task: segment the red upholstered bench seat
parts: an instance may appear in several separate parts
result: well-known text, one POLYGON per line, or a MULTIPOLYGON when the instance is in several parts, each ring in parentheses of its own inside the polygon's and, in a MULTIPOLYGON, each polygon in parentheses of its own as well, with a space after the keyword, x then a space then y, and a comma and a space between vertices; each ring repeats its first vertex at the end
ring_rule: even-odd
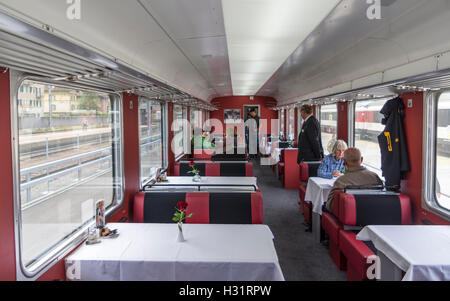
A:
POLYGON ((350 231, 340 231, 339 238, 339 246, 340 250, 347 260, 347 281, 357 281, 368 280, 367 271, 370 265, 368 262, 368 258, 376 254, 363 242, 356 239, 356 234, 350 231))
MULTIPOLYGON (((367 273, 368 263, 367 263, 369 256, 375 255, 371 242, 365 242, 357 240, 354 232, 344 230, 349 227, 358 227, 360 228, 371 225, 410 225, 412 222, 412 215, 410 199, 407 195, 389 194, 381 193, 341 193, 339 199, 338 204, 334 206, 334 211, 338 206, 338 219, 343 228, 339 232, 338 246, 341 253, 345 256, 347 263, 347 279, 353 281, 359 281, 368 280, 367 273)), ((331 227, 331 219, 325 220, 328 236, 335 238, 337 224, 331 227)))
MULTIPOLYGON (((195 168, 200 171, 200 176, 215 177, 221 176, 236 177, 253 177, 253 164, 249 162, 250 163, 240 162, 223 162, 219 163, 209 162, 195 162, 195 168)), ((192 176, 192 174, 187 173, 193 169, 189 166, 189 162, 181 162, 174 165, 174 176, 192 176)))
POLYGON ((331 258, 338 268, 340 270, 345 270, 347 262, 345 257, 342 253, 339 247, 340 236, 339 235, 343 227, 342 225, 335 216, 327 212, 323 212, 322 217, 322 226, 324 230, 329 236, 329 254, 331 258))
POLYGON ((304 219, 306 223, 311 224, 312 222, 312 204, 305 201, 307 186, 310 177, 316 177, 318 168, 322 162, 302 162, 299 166, 299 178, 300 182, 299 191, 300 205, 301 211, 303 208, 303 213, 304 219))
POLYGON ((186 223, 205 224, 263 224, 263 200, 261 191, 254 192, 229 192, 225 193, 195 192, 140 192, 135 195, 134 200, 134 222, 139 223, 173 223, 172 219, 175 212, 176 204, 181 201, 186 201, 188 204, 187 215, 194 213, 193 217, 186 220, 186 223))

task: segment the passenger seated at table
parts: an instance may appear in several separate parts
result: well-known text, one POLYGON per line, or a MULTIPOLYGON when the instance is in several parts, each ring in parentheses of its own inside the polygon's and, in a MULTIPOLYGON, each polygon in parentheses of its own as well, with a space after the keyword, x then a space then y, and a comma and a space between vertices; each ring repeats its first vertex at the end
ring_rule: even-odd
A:
POLYGON ((362 166, 363 158, 359 149, 355 148, 350 148, 345 151, 344 156, 344 164, 347 170, 345 174, 337 179, 328 197, 326 205, 326 210, 332 213, 333 206, 334 191, 338 190, 342 190, 349 186, 370 186, 383 185, 382 181, 377 174, 368 170, 362 166))
POLYGON ((344 153, 347 148, 346 142, 342 140, 337 140, 332 149, 332 153, 324 158, 324 159, 319 167, 318 172, 318 177, 327 179, 331 179, 334 177, 339 177, 343 175, 344 169, 344 153))
POLYGON ((209 133, 205 131, 200 129, 196 129, 194 132, 194 137, 192 138, 191 145, 192 149, 211 149, 215 148, 215 144, 211 142, 210 143, 210 138, 209 133), (197 134, 201 132, 201 135, 197 134))

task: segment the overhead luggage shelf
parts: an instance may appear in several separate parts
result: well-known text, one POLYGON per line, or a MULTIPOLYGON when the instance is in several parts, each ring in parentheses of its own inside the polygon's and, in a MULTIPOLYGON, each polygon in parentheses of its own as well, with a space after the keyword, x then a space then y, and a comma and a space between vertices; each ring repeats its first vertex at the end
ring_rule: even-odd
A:
POLYGON ((0 65, 34 76, 40 76, 56 83, 64 83, 75 84, 80 87, 100 89, 109 92, 127 92, 157 100, 173 102, 179 104, 187 104, 191 106, 209 110, 216 109, 209 104, 190 95, 108 58, 74 44, 70 42, 4 14, 0 12, 0 65))

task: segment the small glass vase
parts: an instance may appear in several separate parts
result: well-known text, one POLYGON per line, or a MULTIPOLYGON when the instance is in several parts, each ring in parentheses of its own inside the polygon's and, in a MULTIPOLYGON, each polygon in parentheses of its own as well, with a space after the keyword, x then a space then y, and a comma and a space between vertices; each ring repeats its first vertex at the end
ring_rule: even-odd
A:
POLYGON ((178 223, 177 225, 178 231, 177 242, 183 242, 185 241, 183 233, 183 228, 182 230, 183 223, 178 223))
POLYGON ((201 180, 201 176, 198 174, 197 174, 193 177, 192 181, 195 182, 200 182, 201 180))

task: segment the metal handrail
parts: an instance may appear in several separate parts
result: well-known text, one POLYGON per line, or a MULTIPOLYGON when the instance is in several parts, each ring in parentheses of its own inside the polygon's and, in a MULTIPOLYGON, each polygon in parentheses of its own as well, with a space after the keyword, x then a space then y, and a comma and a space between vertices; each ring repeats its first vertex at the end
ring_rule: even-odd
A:
POLYGON ((26 178, 25 182, 20 184, 20 190, 26 190, 26 203, 31 203, 31 188, 35 186, 46 182, 49 183, 56 178, 64 176, 78 170, 78 178, 80 181, 82 176, 81 173, 82 169, 107 161, 107 162, 111 162, 112 158, 111 154, 102 157, 88 162, 82 163, 82 159, 87 158, 91 156, 102 154, 106 152, 111 153, 112 147, 108 147, 100 150, 90 152, 51 162, 46 163, 36 166, 30 168, 22 169, 20 175, 26 178), (50 174, 48 171, 50 168, 63 165, 74 161, 78 161, 78 165, 50 174), (31 180, 31 173, 43 170, 47 170, 47 175, 33 180, 31 180))
POLYGON ((106 148, 90 152, 77 155, 67 158, 59 160, 46 163, 32 167, 23 169, 20 170, 21 175, 25 175, 34 172, 46 169, 60 165, 61 165, 74 161, 83 159, 87 157, 96 155, 102 153, 107 152, 111 152, 112 148, 108 147, 109 148, 106 148))
POLYGON ((201 187, 252 187, 256 193, 257 189, 258 190, 255 184, 193 184, 195 183, 189 184, 166 184, 156 183, 152 185, 148 184, 144 185, 142 190, 145 191, 150 191, 145 189, 149 188, 149 189, 153 187, 153 186, 158 187, 197 187, 199 192, 200 190, 201 192, 201 187))
POLYGON ((55 178, 63 176, 70 173, 102 162, 107 161, 112 159, 111 155, 107 156, 99 159, 78 165, 74 167, 63 170, 34 180, 23 183, 20 185, 21 189, 22 190, 41 184, 41 183, 50 181, 54 179, 55 178))
MULTIPOLYGON (((48 183, 53 180, 71 173, 77 171, 79 180, 81 180, 81 170, 90 166, 104 162, 111 162, 112 158, 111 152, 113 147, 109 147, 81 154, 62 159, 23 169, 21 169, 20 174, 26 178, 25 182, 20 184, 20 190, 27 190, 25 203, 31 203, 31 188, 43 183, 48 183), (78 165, 50 174, 48 170, 52 168, 73 162, 78 161, 78 165), (40 171, 47 171, 45 176, 31 180, 31 174, 40 171), (98 155, 102 155, 106 153, 110 154, 88 162, 81 163, 83 159, 98 155)), ((161 138, 155 141, 151 141, 145 144, 140 144, 143 146, 154 144, 161 142, 161 138)), ((140 141, 148 141, 156 136, 144 138, 140 141)))

